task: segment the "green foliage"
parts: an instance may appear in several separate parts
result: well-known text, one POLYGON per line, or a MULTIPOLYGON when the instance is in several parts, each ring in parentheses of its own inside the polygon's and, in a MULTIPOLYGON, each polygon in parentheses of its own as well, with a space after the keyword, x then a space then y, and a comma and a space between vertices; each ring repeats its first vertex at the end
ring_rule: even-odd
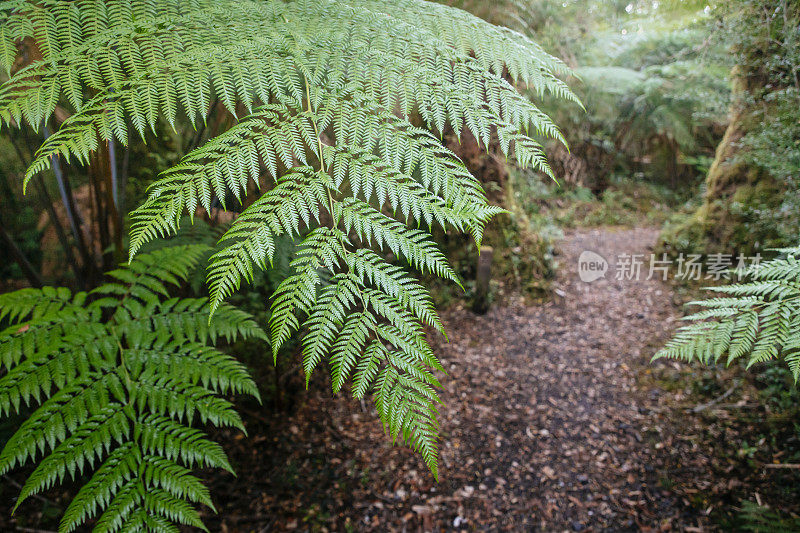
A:
POLYGON ((598 196, 585 187, 570 185, 558 185, 526 172, 514 172, 511 176, 517 201, 537 227, 537 232, 548 234, 547 223, 562 228, 613 226, 636 227, 646 225, 651 226, 664 223, 670 213, 685 201, 680 191, 674 191, 666 186, 647 182, 640 173, 632 177, 612 176, 606 189, 598 196))
POLYGON ((720 30, 716 38, 728 43, 733 52, 732 58, 743 76, 746 95, 741 105, 751 110, 743 137, 734 159, 750 167, 762 169, 784 187, 784 193, 776 202, 757 198, 734 207, 750 230, 770 236, 769 240, 779 246, 795 242, 799 220, 797 215, 800 204, 798 181, 800 174, 800 36, 797 29, 800 25, 800 12, 792 1, 743 0, 735 3, 719 3, 715 12, 720 20, 720 30))
POLYGON ((739 518, 742 522, 741 526, 742 530, 757 533, 792 533, 800 530, 800 519, 795 516, 785 516, 778 512, 772 510, 768 507, 759 505, 750 501, 744 501, 739 518))
POLYGON ((753 105, 752 128, 740 141, 742 149, 735 158, 750 167, 764 169, 781 187, 781 194, 777 197, 761 197, 754 195, 732 206, 732 211, 745 221, 747 232, 761 236, 766 245, 781 246, 795 241, 800 220, 800 186, 800 110, 800 87, 788 87, 767 93, 753 105))
POLYGON ((740 0, 736 2, 713 2, 714 14, 718 20, 718 31, 713 37, 728 45, 733 53, 728 59, 732 64, 741 66, 746 72, 763 76, 772 85, 760 84, 757 89, 765 92, 797 84, 800 64, 800 37, 796 32, 800 18, 797 8, 796 3, 791 0, 740 0))
POLYGON ((700 208, 690 217, 673 225, 663 235, 665 246, 677 251, 709 253, 720 250, 734 250, 745 253, 765 248, 789 246, 796 243, 800 202, 797 179, 800 174, 800 43, 797 30, 800 20, 797 3, 789 0, 741 0, 736 2, 711 2, 714 28, 709 40, 719 62, 732 69, 734 82, 730 125, 708 177, 708 191, 700 208))
POLYGON ((432 371, 441 367, 425 341, 422 324, 442 328, 427 289, 393 262, 458 282, 431 237, 433 226, 468 232, 479 247, 487 221, 502 210, 489 205, 478 181, 440 140, 445 131, 470 132, 486 146, 495 132, 504 153, 544 173, 552 174, 538 138, 564 139, 554 123, 508 81, 527 84, 538 94, 578 101, 558 75, 568 73, 567 67, 521 34, 493 26, 459 10, 418 0, 336 2, 331 0, 111 2, 84 0, 75 3, 10 1, 0 5, 0 65, 12 75, 0 90, 0 122, 12 126, 26 122, 36 130, 61 105, 74 111, 38 150, 24 180, 49 167, 54 156, 86 163, 102 141, 130 142, 128 131, 157 133, 159 125, 202 124, 213 100, 238 119, 232 127, 188 153, 159 176, 144 204, 132 214, 131 258, 149 241, 177 231, 181 215, 218 204, 247 206, 222 238, 209 264, 210 311, 220 313, 223 300, 274 260, 277 240, 286 237, 298 243, 290 274, 277 288, 271 306, 270 331, 275 355, 294 333, 305 328, 303 358, 308 374, 327 355, 333 370, 336 391, 352 376, 355 396, 373 392, 380 416, 392 436, 418 449, 436 474, 435 380, 432 371), (11 74, 19 42, 29 37, 37 44, 43 58, 11 74), (255 202, 245 198, 260 190, 255 202))
POLYGON ((653 140, 666 140, 673 143, 683 154, 697 154, 701 145, 713 146, 710 130, 716 124, 724 122, 730 91, 726 68, 705 60, 692 50, 704 38, 700 32, 680 30, 642 41, 633 41, 607 59, 612 65, 581 68, 577 71, 584 81, 584 100, 596 110, 595 115, 606 124, 605 129, 615 135, 621 150, 629 152, 631 157, 651 153, 653 140))
POLYGON ((759 399, 771 412, 788 414, 788 419, 792 420, 796 419, 796 413, 800 408, 800 389, 795 384, 791 371, 787 368, 780 366, 770 366, 753 376, 755 384, 759 391, 759 399))
POLYGON ((221 447, 193 426, 199 423, 245 429, 232 404, 221 396, 238 392, 258 397, 257 389, 244 366, 211 346, 220 339, 267 338, 250 316, 228 305, 221 306, 210 323, 208 299, 169 298, 168 286, 184 281, 205 251, 204 245, 170 247, 140 256, 135 262, 108 273, 111 281, 90 292, 71 293, 67 288, 24 289, 0 296, 0 319, 9 324, 0 334, 0 416, 28 409, 32 411, 0 453, 0 475, 25 464, 39 462, 22 489, 15 507, 29 497, 68 479, 79 480, 91 475, 66 510, 59 531, 68 532, 97 516, 96 531, 141 530, 176 530, 172 523, 203 527, 193 502, 213 507, 208 491, 191 472, 192 467, 213 467, 233 471, 221 447))
POLYGON ((528 0, 548 23, 531 29, 538 40, 552 43, 557 50, 567 50, 578 79, 575 88, 588 113, 580 113, 558 101, 546 102, 544 110, 565 128, 570 152, 554 147, 551 157, 554 170, 566 182, 588 187, 597 195, 604 190, 613 176, 641 176, 652 182, 667 184, 674 189, 690 184, 694 186, 701 176, 691 163, 698 158, 712 155, 726 119, 730 97, 729 68, 709 52, 707 16, 704 12, 705 2, 598 2, 578 0, 557 3, 528 0))
POLYGON ((684 319, 694 323, 679 329, 674 338, 656 354, 655 358, 667 357, 683 359, 688 361, 697 360, 707 364, 716 363, 725 356, 727 364, 744 357, 748 366, 780 358, 786 362, 796 382, 800 376, 800 289, 797 282, 800 272, 800 260, 795 257, 800 251, 800 247, 780 250, 787 256, 750 267, 746 273, 750 282, 717 287, 710 289, 724 296, 691 303, 706 308, 684 319))

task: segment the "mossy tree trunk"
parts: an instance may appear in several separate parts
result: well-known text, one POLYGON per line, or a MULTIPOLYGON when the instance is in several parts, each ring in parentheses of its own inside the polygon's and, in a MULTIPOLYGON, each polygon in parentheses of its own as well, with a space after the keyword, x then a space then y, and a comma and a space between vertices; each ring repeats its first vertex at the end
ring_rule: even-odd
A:
POLYGON ((676 226, 666 228, 661 237, 661 249, 672 252, 751 254, 763 248, 771 239, 770 235, 760 234, 753 218, 765 202, 779 204, 782 190, 782 185, 762 169, 738 157, 743 149, 741 140, 754 126, 756 121, 754 115, 764 103, 752 100, 750 90, 760 81, 743 73, 741 67, 735 67, 731 74, 733 92, 727 129, 718 147, 705 181, 705 192, 702 204, 687 220, 676 226))

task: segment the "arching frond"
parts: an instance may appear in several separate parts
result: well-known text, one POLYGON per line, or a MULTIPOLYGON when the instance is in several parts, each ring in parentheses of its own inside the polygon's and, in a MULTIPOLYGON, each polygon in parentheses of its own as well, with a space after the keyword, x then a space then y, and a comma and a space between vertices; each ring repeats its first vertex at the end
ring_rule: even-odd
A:
MULTIPOLYGON (((57 106, 67 107, 71 113, 37 150, 24 182, 59 158, 85 163, 104 141, 130 142, 129 129, 142 137, 159 125, 200 124, 215 100, 237 120, 233 126, 186 154, 151 185, 147 200, 131 216, 131 258, 153 239, 176 233, 182 218, 214 204, 247 206, 222 238, 207 267, 210 305, 162 300, 172 279, 157 257, 149 259, 146 276, 134 267, 113 273, 117 281, 94 293, 102 297, 85 312, 108 311, 120 297, 125 302, 113 311, 120 333, 131 339, 141 389, 132 393, 137 408, 172 416, 159 402, 194 401, 228 387, 246 392, 241 383, 224 383, 193 364, 187 365, 190 386, 171 374, 146 370, 168 366, 181 351, 238 331, 241 325, 223 301, 274 259, 276 238, 295 240, 298 251, 290 273, 271 298, 270 336, 274 355, 296 331, 307 332, 303 342, 306 371, 328 356, 337 391, 352 374, 357 396, 372 390, 390 434, 420 450, 432 470, 436 469, 435 379, 431 371, 441 368, 421 333, 424 324, 443 329, 429 293, 404 267, 459 282, 432 238, 433 225, 469 233, 479 246, 486 223, 502 210, 489 204, 478 180, 441 140, 444 133, 470 134, 487 146, 495 136, 504 155, 551 175, 542 147, 543 138, 564 139, 553 121, 517 91, 515 84, 525 84, 539 95, 578 101, 558 75, 568 73, 566 66, 523 35, 487 23, 460 10, 421 0, 374 1, 370 0, 231 0, 15 1, 0 5, 0 65, 11 77, 0 89, 0 127, 27 123, 36 130, 51 119, 57 106), (42 58, 13 72, 19 42, 28 39, 36 44, 42 58), (194 318, 207 309, 218 325, 203 326, 194 318), (169 326, 174 340, 142 330, 169 326)), ((114 485, 121 502, 99 520, 103 526, 165 518, 131 479, 114 485)), ((59 336, 62 318, 53 323, 30 323, 43 343, 59 336)), ((33 310, 62 306, 65 313, 80 313, 56 294, 53 301, 19 303, 33 310)), ((235 423, 225 406, 215 404, 203 416, 220 422, 235 423)), ((228 372, 231 363, 205 350, 196 359, 228 372)), ((15 345, 4 358, 15 365, 25 348, 15 345)), ((113 346, 98 350, 97 360, 110 360, 113 346)), ((185 513, 166 518, 192 522, 185 513)))
POLYGON ((267 338, 250 316, 227 305, 220 307, 210 324, 208 300, 169 298, 169 287, 183 282, 206 251, 203 245, 168 247, 138 257, 133 263, 108 273, 110 281, 91 292, 72 295, 67 289, 26 289, 0 296, 0 312, 12 325, 0 334, 3 376, 0 380, 0 416, 29 405, 33 410, 0 452, 0 474, 29 463, 39 462, 22 488, 16 505, 58 483, 94 472, 66 510, 59 530, 69 533, 104 510, 95 529, 114 531, 144 523, 170 529, 172 522, 203 527, 192 502, 212 506, 208 491, 187 469, 196 466, 232 469, 223 451, 199 429, 190 427, 196 422, 243 427, 231 404, 218 394, 244 393, 258 397, 258 392, 245 367, 207 344, 223 337, 230 341, 246 337, 267 338))

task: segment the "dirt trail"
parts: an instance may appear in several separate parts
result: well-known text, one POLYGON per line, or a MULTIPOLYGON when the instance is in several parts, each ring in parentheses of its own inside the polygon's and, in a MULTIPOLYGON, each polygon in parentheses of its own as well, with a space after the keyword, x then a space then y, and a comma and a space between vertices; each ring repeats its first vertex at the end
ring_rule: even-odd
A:
POLYGON ((547 530, 634 529, 664 525, 681 518, 674 498, 659 486, 659 460, 655 446, 656 422, 649 413, 655 399, 637 390, 637 374, 653 352, 653 346, 675 318, 669 288, 658 281, 647 281, 646 265, 639 281, 617 281, 616 258, 623 254, 648 254, 658 232, 639 229, 622 231, 586 230, 569 234, 561 246, 557 301, 534 307, 515 306, 495 309, 481 318, 462 311, 448 315, 452 344, 438 346, 453 371, 448 381, 457 398, 446 398, 444 460, 448 467, 442 477, 469 469, 475 507, 484 513, 470 521, 478 527, 489 516, 494 524, 514 530, 543 529, 547 530), (585 250, 597 252, 611 263, 605 277, 588 284, 578 278, 578 256, 585 250))
POLYGON ((637 379, 659 342, 665 337, 675 316, 668 285, 646 280, 646 270, 639 281, 617 281, 615 259, 621 254, 648 254, 657 234, 655 230, 582 230, 569 234, 562 243, 556 301, 533 307, 521 303, 494 307, 485 317, 457 308, 443 314, 451 342, 433 339, 447 371, 440 418, 442 427, 441 481, 435 484, 419 458, 406 449, 388 446, 372 409, 341 396, 332 400, 323 386, 304 396, 299 410, 276 427, 248 423, 252 436, 230 449, 239 479, 214 477, 213 493, 220 504, 220 517, 208 517, 211 530, 410 531, 452 530, 521 531, 628 531, 681 529, 696 524, 692 510, 662 486, 669 477, 669 452, 662 442, 665 430, 657 393, 637 389, 637 379), (589 284, 579 281, 577 259, 583 250, 596 251, 611 262, 606 277, 589 284))

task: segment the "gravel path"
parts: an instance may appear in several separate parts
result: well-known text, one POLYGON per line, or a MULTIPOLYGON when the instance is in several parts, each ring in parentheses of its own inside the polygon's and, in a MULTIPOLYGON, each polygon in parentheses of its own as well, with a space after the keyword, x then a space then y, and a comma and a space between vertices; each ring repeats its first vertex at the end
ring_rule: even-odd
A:
MULTIPOLYGON (((650 414, 650 400, 637 390, 637 373, 653 352, 652 342, 661 336, 675 316, 668 287, 657 281, 646 281, 647 271, 639 281, 616 281, 616 258, 622 254, 648 254, 657 232, 641 229, 624 231, 586 230, 568 235, 561 247, 557 299, 542 306, 496 308, 480 318, 463 311, 448 315, 452 344, 438 346, 450 366, 450 398, 445 398, 443 478, 471 473, 466 481, 475 489, 470 504, 460 503, 473 526, 489 523, 511 530, 620 530, 659 526, 679 517, 673 498, 659 487, 659 464, 650 414), (587 284, 578 277, 578 258, 584 250, 597 252, 611 263, 605 277, 587 284)), ((472 491, 462 486, 460 494, 472 491)))

